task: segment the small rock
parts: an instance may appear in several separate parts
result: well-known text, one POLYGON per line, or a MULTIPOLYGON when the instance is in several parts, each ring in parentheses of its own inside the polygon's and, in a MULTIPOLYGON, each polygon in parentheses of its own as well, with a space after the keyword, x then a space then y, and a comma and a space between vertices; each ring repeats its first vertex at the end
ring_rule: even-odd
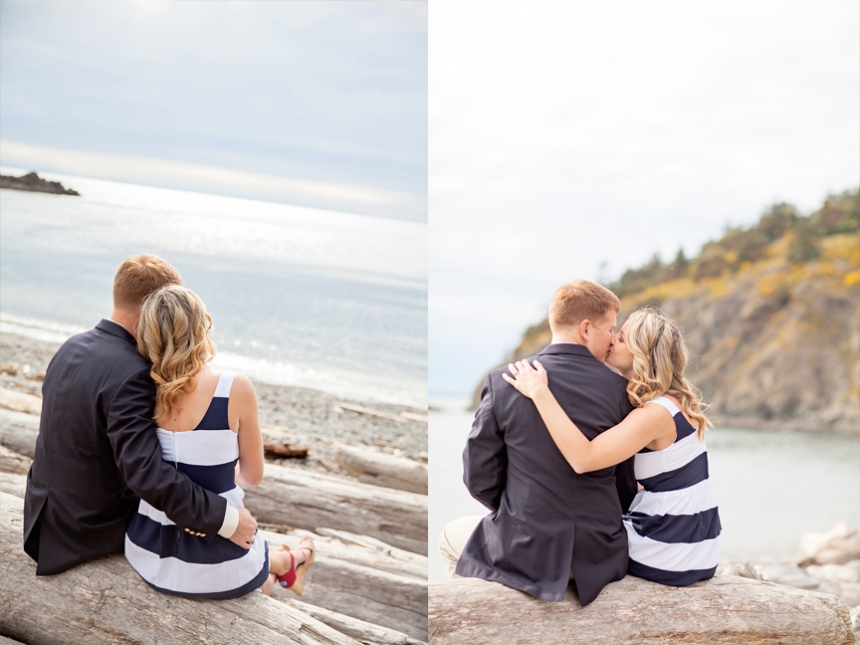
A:
POLYGON ((854 582, 842 582, 839 597, 847 606, 860 606, 860 583, 854 582))
POLYGON ((858 641, 860 641, 860 606, 855 606, 850 612, 851 627, 854 634, 858 641))
POLYGON ((2 362, 0 365, 0 373, 4 374, 8 374, 12 376, 16 376, 18 372, 18 364, 10 362, 2 362))
POLYGON ((803 536, 799 544, 801 554, 798 564, 805 567, 814 564, 822 565, 831 564, 845 564, 853 560, 860 559, 860 528, 851 528, 844 522, 838 522, 831 530, 825 533, 810 533, 803 536))
POLYGON ((722 575, 731 575, 765 581, 769 581, 770 579, 760 566, 752 564, 748 562, 729 564, 722 572, 722 575))
POLYGON ((823 580, 815 590, 817 592, 830 594, 841 598, 843 594, 842 584, 837 580, 823 580))
POLYGON ((817 590, 821 584, 821 580, 808 575, 804 569, 792 564, 767 564, 761 565, 761 568, 770 581, 781 584, 807 590, 817 590))
POLYGON ((854 560, 843 565, 834 564, 816 565, 810 565, 805 569, 809 575, 822 579, 833 579, 841 582, 860 583, 860 560, 854 560))

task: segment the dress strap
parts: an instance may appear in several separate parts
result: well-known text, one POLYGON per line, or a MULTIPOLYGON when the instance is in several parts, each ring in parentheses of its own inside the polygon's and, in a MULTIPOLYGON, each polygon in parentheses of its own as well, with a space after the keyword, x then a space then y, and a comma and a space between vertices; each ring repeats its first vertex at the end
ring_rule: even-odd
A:
POLYGON ((230 393, 233 381, 235 376, 235 372, 228 372, 226 371, 221 373, 214 396, 216 398, 229 398, 230 393))
POLYGON ((669 411, 673 418, 675 416, 681 411, 671 400, 664 396, 661 396, 646 402, 646 404, 652 403, 660 405, 669 411))

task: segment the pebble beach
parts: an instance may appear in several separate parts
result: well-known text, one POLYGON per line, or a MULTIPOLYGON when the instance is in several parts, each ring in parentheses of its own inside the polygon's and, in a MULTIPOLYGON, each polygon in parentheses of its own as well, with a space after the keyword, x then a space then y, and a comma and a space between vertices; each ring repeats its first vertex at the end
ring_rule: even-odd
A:
MULTIPOLYGON (((357 446, 423 463, 427 462, 427 423, 407 419, 399 421, 342 409, 337 404, 344 403, 397 416, 403 411, 426 416, 426 410, 372 401, 354 401, 309 388, 255 382, 264 436, 298 447, 308 447, 307 458, 275 460, 282 465, 350 477, 338 467, 333 455, 338 444, 357 446)), ((5 333, 0 336, 0 363, 16 365, 18 369, 0 372, 0 386, 41 397, 41 377, 60 344, 37 340, 19 334, 5 333)))

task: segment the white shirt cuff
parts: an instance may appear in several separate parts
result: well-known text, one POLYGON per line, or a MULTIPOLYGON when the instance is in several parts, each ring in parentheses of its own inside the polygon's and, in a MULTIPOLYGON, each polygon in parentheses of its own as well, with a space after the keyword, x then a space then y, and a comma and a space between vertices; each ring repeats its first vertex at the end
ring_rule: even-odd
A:
POLYGON ((239 514, 238 509, 228 504, 225 513, 224 522, 218 532, 219 535, 227 539, 231 538, 238 527, 239 521, 239 514))

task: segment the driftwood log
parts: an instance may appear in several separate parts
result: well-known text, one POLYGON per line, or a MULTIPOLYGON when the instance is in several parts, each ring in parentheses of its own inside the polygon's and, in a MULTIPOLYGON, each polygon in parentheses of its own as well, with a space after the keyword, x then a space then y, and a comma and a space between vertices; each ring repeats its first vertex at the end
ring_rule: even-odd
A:
POLYGON ((316 473, 266 463, 262 485, 246 489, 245 504, 254 516, 259 520, 312 530, 331 528, 373 537, 393 546, 422 555, 427 555, 427 496, 387 489, 316 473))
MULTIPOLYGON (((264 477, 260 487, 246 489, 245 503, 254 516, 260 521, 287 525, 314 531, 320 528, 332 528, 373 537, 393 546, 424 555, 427 555, 427 496, 396 490, 391 490, 334 477, 266 463, 264 477)), ((0 444, 12 451, 33 458, 40 417, 6 410, 0 410, 0 444)))
POLYGON ((288 442, 271 440, 267 440, 264 436, 264 454, 267 459, 289 458, 290 459, 303 459, 307 457, 309 451, 309 447, 294 446, 288 442))
POLYGON ((25 493, 26 485, 26 474, 9 473, 0 471, 0 491, 13 496, 23 498, 25 493))
POLYGON ((26 474, 28 472, 32 459, 26 456, 17 453, 10 450, 4 446, 0 445, 0 472, 15 474, 26 474))
MULTIPOLYGON (((319 534, 291 527, 285 534, 264 532, 264 536, 271 545, 286 544, 294 548, 305 535, 313 537, 318 547, 318 555, 310 575, 303 599, 307 602, 354 619, 373 623, 416 639, 427 640, 427 560, 426 556, 392 546, 374 537, 330 528, 319 528, 319 534)), ((26 485, 26 471, 31 460, 0 445, 0 491, 23 498, 26 485)), ((37 418, 30 415, 4 412, 2 437, 20 449, 29 450, 34 442, 37 418)), ((280 505, 295 508, 296 500, 285 497, 279 500, 280 505)), ((358 485, 382 494, 383 489, 358 485)), ((355 482, 337 482, 342 486, 356 486, 355 482)), ((336 478, 324 477, 326 483, 336 478)), ((273 467, 276 471, 289 469, 273 467)), ((287 519, 294 519, 292 512, 287 519)))
POLYGON ((6 388, 0 387, 0 407, 11 410, 28 413, 36 415, 41 415, 42 399, 36 396, 6 388))
POLYGON ((375 645, 424 645, 424 641, 420 641, 410 637, 405 634, 347 616, 278 594, 277 599, 292 605, 304 613, 324 623, 337 631, 352 637, 362 643, 371 643, 375 645))
POLYGON ((515 643, 523 645, 623 645, 693 643, 700 645, 735 645, 747 643, 760 645, 855 645, 847 607, 834 596, 733 576, 720 576, 685 588, 668 587, 629 576, 618 582, 608 585, 594 602, 583 608, 570 589, 562 602, 538 601, 524 593, 485 580, 466 578, 431 583, 429 587, 430 642, 434 645, 515 643))
POLYGON ((427 495, 428 491, 428 470, 427 465, 411 460, 384 454, 371 450, 351 446, 341 445, 336 449, 335 458, 339 467, 362 482, 373 485, 427 495))
POLYGON ((21 645, 21 641, 13 640, 4 636, 0 636, 0 645, 21 645))
MULTIPOLYGON (((302 537, 312 536, 317 547, 317 556, 307 579, 302 601, 363 621, 388 628, 422 641, 427 641, 427 558, 388 547, 383 549, 361 544, 344 535, 318 535, 296 529, 287 535, 263 532, 270 545, 286 544, 292 548, 297 546, 302 537)), ((287 591, 283 594, 292 597, 287 591)))
MULTIPOLYGON (((427 557, 392 547, 372 538, 331 530, 324 531, 324 536, 301 530, 293 530, 286 534, 261 532, 272 547, 283 543, 294 549, 305 535, 313 537, 319 553, 309 574, 302 599, 307 604, 312 603, 321 609, 342 615, 344 619, 370 622, 401 636, 427 641, 427 557)), ((22 499, 27 476, 0 472, 0 491, 22 499)), ((290 593, 275 589, 278 597, 291 597, 290 593)), ((321 621, 337 628, 331 620, 321 621)))
POLYGON ((270 644, 294 643, 306 645, 359 645, 356 640, 331 628, 288 604, 258 593, 252 593, 238 599, 216 602, 191 600, 155 592, 139 578, 122 556, 109 556, 54 576, 35 577, 35 563, 22 551, 23 500, 0 493, 0 559, 4 564, 0 580, 0 634, 19 641, 46 645, 76 643, 98 644, 103 643, 147 644, 151 643, 270 644))
POLYGON ((396 415, 389 413, 347 403, 340 402, 335 405, 339 409, 376 417, 402 423, 408 420, 406 417, 396 415))
POLYGON ((0 409, 0 444, 13 452, 26 456, 32 459, 35 452, 36 439, 38 435, 40 418, 38 416, 18 411, 11 411, 7 409, 0 409))

